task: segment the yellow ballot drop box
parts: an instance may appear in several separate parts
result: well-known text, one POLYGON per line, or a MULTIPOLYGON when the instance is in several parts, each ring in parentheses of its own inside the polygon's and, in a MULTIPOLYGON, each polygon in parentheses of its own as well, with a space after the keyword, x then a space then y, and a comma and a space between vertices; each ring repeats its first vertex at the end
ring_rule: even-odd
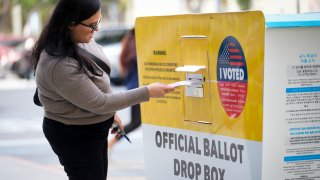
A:
MULTIPOLYGON (((141 17, 136 19, 136 32, 139 78, 140 85, 145 85, 155 82, 160 82, 177 86, 175 91, 167 94, 162 98, 155 98, 146 103, 141 104, 146 175, 148 180, 202 179, 206 180, 227 179, 232 180, 236 179, 255 180, 262 179, 263 170, 263 129, 264 87, 273 88, 273 81, 264 86, 264 77, 266 22, 263 13, 258 11, 250 12, 221 13, 188 15, 141 17)), ((276 160, 264 165, 268 168, 276 160)), ((272 175, 265 178, 278 176, 266 171, 272 175)), ((268 107, 275 107, 279 104, 273 104, 268 107)), ((282 173, 286 166, 281 166, 282 173)), ((268 151, 274 147, 270 145, 268 151)), ((285 179, 285 175, 278 179, 285 179)), ((320 63, 317 59, 315 63, 320 63)), ((270 73, 274 73, 269 69, 270 73)))

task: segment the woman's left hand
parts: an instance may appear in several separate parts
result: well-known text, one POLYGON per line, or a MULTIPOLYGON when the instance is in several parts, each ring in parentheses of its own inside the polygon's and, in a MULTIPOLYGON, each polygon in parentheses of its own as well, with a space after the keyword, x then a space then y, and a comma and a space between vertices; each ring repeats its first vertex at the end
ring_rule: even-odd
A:
MULTIPOLYGON (((120 127, 123 131, 124 127, 121 120, 117 114, 115 114, 114 119, 115 123, 116 121, 119 126, 119 129, 120 127)), ((118 131, 118 132, 116 135, 117 140, 121 135, 121 132, 118 131)))

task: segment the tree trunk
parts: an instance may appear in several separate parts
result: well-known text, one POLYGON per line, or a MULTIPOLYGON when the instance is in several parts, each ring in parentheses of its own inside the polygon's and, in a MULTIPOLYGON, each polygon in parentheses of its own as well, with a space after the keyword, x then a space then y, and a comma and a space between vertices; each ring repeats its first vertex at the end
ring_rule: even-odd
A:
POLYGON ((11 24, 9 20, 11 19, 10 16, 11 4, 11 0, 0 0, 1 7, 0 10, 0 21, 1 33, 9 33, 11 29, 11 24))
POLYGON ((238 4, 239 4, 241 10, 250 10, 251 6, 251 0, 238 0, 238 4))

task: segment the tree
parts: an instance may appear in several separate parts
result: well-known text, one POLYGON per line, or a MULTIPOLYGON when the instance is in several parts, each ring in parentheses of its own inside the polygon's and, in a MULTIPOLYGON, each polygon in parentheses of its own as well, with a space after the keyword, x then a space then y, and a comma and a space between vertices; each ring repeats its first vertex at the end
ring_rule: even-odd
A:
POLYGON ((251 0, 237 0, 241 10, 249 10, 251 7, 251 2, 252 4, 251 0))
POLYGON ((8 31, 8 27, 10 26, 9 22, 10 24, 9 18, 10 20, 10 14, 11 0, 0 0, 0 6, 1 4, 0 13, 0 21, 1 31, 6 32, 8 31))
POLYGON ((109 17, 114 15, 110 13, 113 13, 114 11, 110 10, 115 7, 116 7, 116 15, 118 19, 117 20, 118 22, 122 22, 124 21, 125 13, 128 7, 129 1, 130 0, 103 0, 102 5, 102 7, 103 15, 108 18, 106 19, 111 18, 109 17))
MULTIPOLYGON (((11 32, 11 12, 12 8, 16 5, 21 5, 22 9, 22 21, 23 25, 25 24, 29 15, 32 11, 35 11, 39 13, 42 21, 43 23, 46 22, 52 11, 54 7, 54 5, 60 0, 0 0, 0 23, 1 31, 0 33, 7 33, 11 32)), ((117 5, 117 10, 119 13, 119 22, 123 19, 125 11, 126 11, 128 0, 102 0, 102 7, 104 14, 108 15, 109 9, 110 8, 112 3, 117 5)))
POLYGON ((192 13, 200 13, 203 2, 203 0, 186 0, 185 3, 186 1, 187 9, 192 13))
POLYGON ((36 11, 40 13, 41 17, 41 19, 46 19, 50 14, 51 10, 53 6, 58 0, 8 0, 0 0, 1 7, 0 10, 0 26, 4 28, 1 28, 1 31, 7 33, 11 32, 11 12, 12 8, 16 5, 21 5, 22 9, 22 23, 25 24, 29 15, 30 11, 36 11))

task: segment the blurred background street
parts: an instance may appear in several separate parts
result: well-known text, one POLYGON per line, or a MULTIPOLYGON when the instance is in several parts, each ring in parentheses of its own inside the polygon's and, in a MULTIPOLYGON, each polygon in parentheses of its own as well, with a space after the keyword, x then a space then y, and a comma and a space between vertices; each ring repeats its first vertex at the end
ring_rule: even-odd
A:
MULTIPOLYGON (((24 180, 28 179, 37 180, 66 180, 67 178, 55 155, 51 149, 44 136, 41 128, 42 124, 42 116, 43 112, 41 108, 34 105, 32 99, 35 88, 35 84, 34 80, 28 80, 20 79, 12 75, 6 79, 0 80, 0 170, 0 180, 24 180)), ((110 154, 109 165, 109 179, 114 180, 129 179, 140 180, 144 179, 144 170, 142 140, 142 133, 140 129, 129 135, 132 141, 132 145, 125 141, 116 144, 113 150, 110 154)), ((129 113, 128 108, 118 112, 124 123, 128 123, 129 113)), ((114 87, 114 90, 124 90, 124 87, 114 87)))

